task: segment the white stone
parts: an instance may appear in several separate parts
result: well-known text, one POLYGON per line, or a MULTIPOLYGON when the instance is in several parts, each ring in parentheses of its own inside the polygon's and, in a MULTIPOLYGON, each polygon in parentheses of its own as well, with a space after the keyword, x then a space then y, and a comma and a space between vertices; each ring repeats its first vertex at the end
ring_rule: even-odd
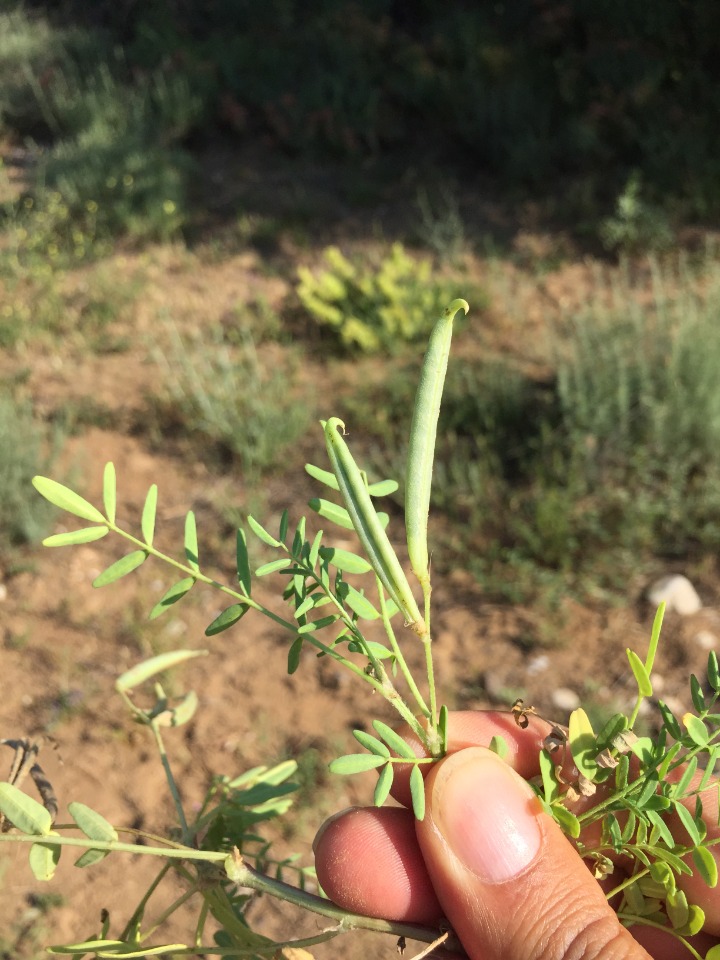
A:
POLYGON ((5 583, 0 583, 0 602, 5 601, 7 597, 7 587, 5 583))
POLYGON ((716 635, 712 632, 708 630, 700 630, 693 638, 696 643, 704 650, 709 651, 715 649, 717 646, 718 640, 716 635))
POLYGON ((527 666, 526 671, 528 675, 535 675, 544 671, 547 670, 550 664, 550 659, 546 654, 543 654, 532 657, 527 666))
POLYGON ((566 712, 570 712, 576 709, 580 706, 580 696, 573 690, 566 687, 560 687, 553 690, 551 694, 551 700, 555 708, 566 712))
POLYGON ((654 694, 661 694, 665 686, 665 678, 660 674, 652 673, 650 679, 654 694))
POLYGON ((685 616, 698 612, 702 607, 702 603, 692 583, 684 575, 667 575, 656 581, 650 588, 648 592, 648 598, 651 603, 656 606, 665 601, 668 611, 673 611, 685 616))

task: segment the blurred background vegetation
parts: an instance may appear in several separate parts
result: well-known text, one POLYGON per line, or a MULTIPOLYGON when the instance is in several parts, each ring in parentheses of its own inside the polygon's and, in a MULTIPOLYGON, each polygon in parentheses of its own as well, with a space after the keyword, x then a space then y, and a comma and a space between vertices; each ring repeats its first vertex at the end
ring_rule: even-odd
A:
MULTIPOLYGON (((528 265, 538 278, 570 259, 592 258, 615 272, 599 272, 582 305, 556 312, 540 359, 497 343, 480 352, 465 348, 451 373, 441 430, 436 505, 448 521, 439 528, 447 564, 463 558, 490 592, 518 601, 558 583, 583 591, 622 589, 629 571, 659 558, 697 561, 720 546, 720 346, 718 264, 712 229, 720 210, 720 158, 716 145, 720 90, 720 5, 711 0, 627 4, 621 0, 515 0, 493 3, 374 0, 126 0, 19 4, 5 0, 0 6, 0 132, 5 160, 0 248, 0 347, 11 359, 63 338, 103 356, 133 349, 133 312, 143 296, 143 276, 102 272, 118 255, 170 244, 209 264, 251 248, 287 290, 276 302, 248 295, 232 316, 179 331, 166 321, 147 350, 160 361, 159 386, 141 418, 148 436, 184 440, 260 489, 265 476, 291 466, 287 455, 315 416, 315 395, 302 371, 321 351, 329 364, 383 362, 384 377, 347 401, 377 468, 400 474, 399 450, 411 402, 418 348, 440 303, 462 291, 478 313, 500 309, 522 328, 520 299, 502 289, 502 263, 523 261, 509 240, 516 210, 532 208, 561 242, 528 265), (296 191, 278 213, 261 209, 278 163, 298 172, 296 191), (503 212, 497 229, 476 223, 465 201, 469 187, 491 195, 503 212), (381 208, 409 208, 391 231, 381 208), (237 160, 228 177, 217 175, 217 156, 237 160), (332 202, 340 199, 347 229, 344 237, 332 202)), ((42 422, 29 432, 30 388, 17 376, 7 382, 1 404, 4 457, 22 445, 29 460, 50 456, 42 422)), ((53 435, 114 418, 99 407, 51 416, 53 435)), ((11 542, 36 535, 21 507, 12 508, 11 542)))

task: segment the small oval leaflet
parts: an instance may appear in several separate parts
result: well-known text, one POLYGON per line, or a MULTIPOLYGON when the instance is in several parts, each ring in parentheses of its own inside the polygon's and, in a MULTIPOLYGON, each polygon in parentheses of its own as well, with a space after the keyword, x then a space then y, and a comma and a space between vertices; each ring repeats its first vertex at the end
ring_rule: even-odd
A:
POLYGON ((115 685, 116 689, 120 692, 125 692, 156 675, 179 664, 196 657, 207 655, 208 651, 204 650, 176 650, 155 656, 134 666, 119 677, 115 685))
POLYGON ((231 605, 224 610, 205 628, 205 636, 214 636, 224 631, 239 621, 245 614, 249 608, 248 604, 240 603, 236 603, 231 605))
POLYGON ((692 852, 692 858, 697 868, 708 887, 713 888, 718 885, 718 868, 717 863, 710 850, 702 846, 697 846, 692 852))
POLYGON ((185 522, 184 543, 184 547, 186 558, 190 567, 194 570, 199 570, 199 554, 196 521, 193 511, 188 511, 185 522))
POLYGON ((327 547, 321 547, 319 553, 322 558, 343 572, 361 574, 369 572, 372 568, 370 564, 363 558, 353 553, 339 548, 327 547))
POLYGON ((109 522, 114 524, 116 517, 116 474, 113 462, 106 462, 103 475, 103 499, 104 505, 109 522))
POLYGON ((48 547, 57 547, 89 543, 101 539, 109 532, 109 528, 105 525, 86 527, 73 531, 52 535, 46 538, 42 541, 42 545, 48 547))
POLYGON ((38 802, 10 783, 2 782, 0 786, 0 810, 4 815, 17 829, 26 834, 42 836, 47 835, 51 832, 52 824, 52 818, 47 809, 38 802))
POLYGON ((390 750, 384 743, 367 732, 360 730, 353 730, 353 735, 357 741, 371 753, 380 756, 390 758, 390 750))
POLYGON ((706 725, 700 718, 690 713, 686 713, 683 717, 682 721, 687 730, 689 735, 693 742, 699 746, 705 746, 710 738, 710 734, 706 725))
POLYGON ((132 572, 142 565, 149 555, 145 550, 135 550, 116 561, 103 571, 93 582, 93 587, 99 588, 110 584, 118 580, 132 572))
POLYGON ((104 817, 83 803, 75 801, 68 804, 68 810, 77 825, 89 839, 106 842, 118 840, 118 835, 114 828, 104 817))
POLYGON ((648 697, 652 696, 652 685, 644 664, 640 659, 635 652, 628 648, 626 652, 629 662, 631 668, 637 683, 639 694, 644 697, 648 697))
POLYGON ((314 498, 307 502, 311 509, 324 519, 328 519, 342 528, 350 530, 354 529, 349 513, 345 508, 336 504, 321 498, 314 498))
POLYGON ((424 818, 425 812, 425 801, 424 780, 419 765, 415 764, 412 769, 410 775, 410 790, 411 794, 413 811, 416 819, 421 822, 424 818))
POLYGON ((277 540, 255 520, 252 516, 248 515, 248 524, 255 536, 267 545, 276 548, 283 545, 277 540))
POLYGON ((353 754, 339 757, 332 761, 329 765, 329 769, 332 773, 340 775, 349 775, 370 770, 386 763, 385 757, 369 754, 353 754))
POLYGON ((345 602, 350 609, 362 619, 372 620, 379 619, 380 614, 371 602, 366 596, 351 586, 349 586, 345 602))
POLYGON ((236 538, 236 561, 238 580, 247 596, 249 596, 251 591, 251 576, 248 552, 245 531, 238 526, 236 538))
POLYGON ((412 749, 400 735, 382 721, 374 720, 372 725, 378 734, 387 745, 400 757, 405 759, 416 760, 417 756, 412 749))
POLYGON ((340 488, 337 480, 334 474, 306 462, 305 467, 306 472, 312 477, 335 491, 339 491, 340 488))
POLYGON ((106 519, 99 510, 72 490, 56 481, 42 476, 35 476, 32 481, 34 487, 44 498, 54 505, 74 515, 92 522, 103 523, 106 519))
POLYGON ((50 880, 54 876, 56 868, 60 858, 62 848, 58 845, 41 843, 33 843, 30 849, 29 856, 29 864, 36 880, 45 882, 50 880))
POLYGON ((82 869, 100 862, 108 856, 109 852, 108 850, 88 849, 74 862, 74 866, 82 869))
POLYGON ((148 545, 152 545, 154 535, 158 493, 158 488, 156 484, 152 484, 149 489, 147 494, 142 513, 141 522, 141 528, 144 540, 148 545))
POLYGON ((258 577, 262 577, 290 566, 293 561, 291 557, 284 557, 267 563, 259 567, 255 571, 255 575, 258 577))
POLYGON ((188 577, 174 583, 153 608, 149 615, 150 620, 155 619, 165 612, 173 604, 183 598, 196 583, 196 578, 188 577))
POLYGON ((394 777, 394 771, 392 763, 387 763, 380 772, 374 793, 374 802, 375 806, 382 806, 389 794, 391 789, 394 777))
POLYGON ((368 492, 371 496, 380 497, 390 495, 394 493, 399 489, 399 485, 397 481, 390 479, 386 479, 368 485, 368 492))
POLYGON ((304 635, 298 635, 290 646, 288 653, 288 660, 287 671, 289 675, 295 674, 299 666, 301 653, 304 640, 304 635))

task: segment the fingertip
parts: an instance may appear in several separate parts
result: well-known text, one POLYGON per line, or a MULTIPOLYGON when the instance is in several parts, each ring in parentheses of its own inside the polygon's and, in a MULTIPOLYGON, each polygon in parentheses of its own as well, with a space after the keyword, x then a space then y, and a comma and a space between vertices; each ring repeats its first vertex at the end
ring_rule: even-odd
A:
POLYGON ((442 912, 417 844, 412 813, 402 808, 362 808, 345 811, 323 824, 314 843, 318 881, 329 898, 342 907, 356 913, 393 920, 432 924, 440 919, 442 912))

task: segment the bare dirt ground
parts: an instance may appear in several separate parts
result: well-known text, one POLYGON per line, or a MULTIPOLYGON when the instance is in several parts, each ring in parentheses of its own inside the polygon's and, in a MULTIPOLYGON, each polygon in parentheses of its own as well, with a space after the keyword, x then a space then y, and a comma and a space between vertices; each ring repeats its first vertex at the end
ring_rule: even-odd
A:
MULTIPOLYGON (((80 798, 114 823, 164 834, 171 814, 163 772, 147 731, 134 725, 113 690, 117 675, 145 656, 180 646, 211 651, 173 674, 174 690, 195 689, 201 705, 190 725, 168 734, 167 745, 185 804, 198 804, 213 774, 237 774, 257 764, 312 755, 300 800, 285 829, 275 829, 279 852, 299 851, 303 863, 311 863, 310 842, 322 819, 338 808, 371 800, 371 779, 338 780, 325 772, 326 761, 351 747, 350 731, 377 715, 392 721, 388 712, 328 661, 306 656, 294 677, 286 676, 287 638, 270 623, 250 614, 231 630, 208 641, 202 631, 222 606, 211 592, 198 590, 163 618, 148 624, 146 614, 173 579, 159 564, 148 563, 138 574, 106 589, 92 590, 91 579, 126 549, 108 537, 97 543, 57 550, 28 549, 12 569, 0 570, 0 737, 49 734, 57 748, 44 747, 42 761, 60 800, 59 822, 67 822, 66 803, 80 798)), ((232 578, 233 538, 218 515, 218 503, 245 504, 242 478, 188 458, 178 446, 139 428, 160 374, 149 345, 163 312, 181 324, 218 322, 244 300, 261 294, 273 304, 284 296, 288 283, 265 269, 261 255, 245 252, 212 257, 178 248, 162 248, 143 255, 126 254, 109 265, 124 277, 141 272, 143 290, 113 332, 128 344, 122 352, 92 353, 75 337, 0 356, 3 376, 25 366, 36 411, 47 418, 64 405, 106 412, 108 423, 83 425, 67 443, 59 469, 81 479, 83 493, 99 503, 103 464, 112 459, 118 470, 119 518, 137 525, 148 485, 156 481, 160 489, 158 539, 171 552, 180 553, 184 512, 197 511, 203 550, 203 531, 219 530, 210 547, 218 578, 232 578)), ((442 700, 452 707, 507 708, 520 694, 545 714, 565 723, 555 691, 566 687, 601 711, 627 707, 633 696, 624 648, 645 649, 654 611, 644 602, 645 579, 630 583, 623 603, 582 606, 568 599, 553 611, 488 604, 471 578, 460 569, 434 586, 435 652, 442 700)), ((27 866, 25 849, 5 844, 0 852, 0 956, 16 959, 43 956, 42 945, 79 939, 98 929, 100 909, 109 909, 117 930, 140 895, 149 872, 142 859, 114 856, 88 871, 76 870, 66 855, 52 884, 41 889, 27 866)), ((505 268, 504 281, 525 304, 526 330, 504 314, 500 295, 485 320, 496 349, 525 349, 531 362, 534 338, 542 329, 548 303, 580 301, 592 287, 592 264, 566 261, 538 275, 512 264, 505 268)), ((709 646, 720 636, 720 609, 714 569, 696 582, 706 607, 691 618, 668 615, 657 668, 657 690, 684 705, 689 672, 702 672, 709 646)), ((283 474, 268 479, 262 516, 272 528, 284 506, 297 518, 315 491, 302 472, 302 453, 320 458, 320 431, 283 474)), ((285 920, 275 905, 265 899, 252 906, 253 920, 278 934, 289 922, 292 933, 316 931, 322 924, 310 918, 285 920)), ((393 940, 363 939, 316 949, 321 956, 394 955, 393 940)), ((354 377, 338 364, 328 371, 320 413, 332 414, 333 399, 354 377)), ((162 943, 187 934, 179 921, 159 936, 162 943)), ((516 240, 522 251, 544 240, 528 232, 516 240)), ((302 374, 317 383, 321 368, 317 359, 302 374)), ((484 261, 477 259, 475 269, 491 284, 484 261)), ((155 910, 159 913, 170 894, 160 895, 155 910)), ((458 349, 477 349, 468 337, 458 349)), ((268 586, 267 603, 278 606, 268 586)))

